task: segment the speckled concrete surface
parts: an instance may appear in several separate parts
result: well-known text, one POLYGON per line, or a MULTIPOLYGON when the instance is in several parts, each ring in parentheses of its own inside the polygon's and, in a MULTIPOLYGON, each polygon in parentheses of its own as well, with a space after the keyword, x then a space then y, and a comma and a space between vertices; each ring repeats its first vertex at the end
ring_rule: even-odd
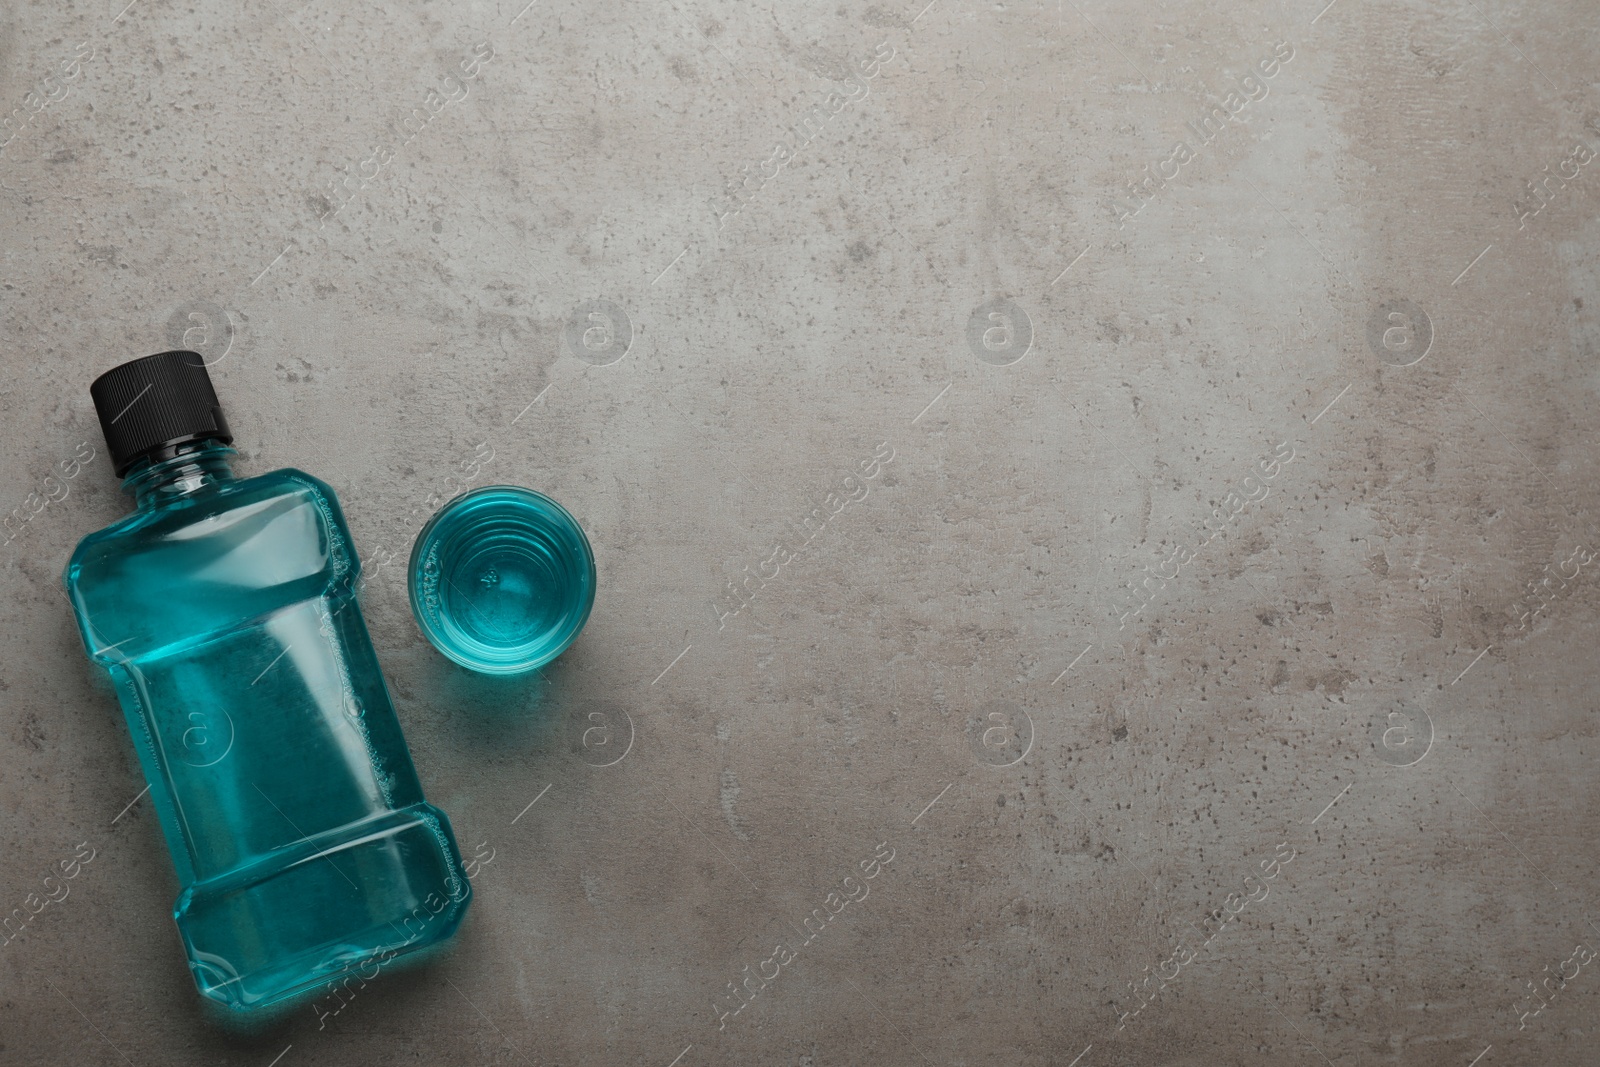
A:
POLYGON ((1600 17, 1588 2, 974 3, 727 5, 705 0, 206 5, 118 0, 0 7, 0 510, 0 858, 0 1062, 22 1064, 1075 1064, 1600 1064, 1595 733, 1600 185, 1600 17), (260 1034, 221 1031, 201 1013, 169 914, 177 887, 119 713, 86 664, 58 578, 76 539, 125 513, 86 390, 113 363, 180 344, 207 354, 248 474, 302 466, 339 490, 366 563, 365 611, 421 775, 477 865, 473 911, 448 957, 369 984, 337 1014, 307 1006, 260 1034), (565 502, 595 542, 602 586, 587 632, 536 681, 488 683, 445 662, 411 622, 402 572, 412 536, 478 455, 478 480, 529 484, 565 502), (68 860, 67 896, 36 911, 44 875, 68 860))

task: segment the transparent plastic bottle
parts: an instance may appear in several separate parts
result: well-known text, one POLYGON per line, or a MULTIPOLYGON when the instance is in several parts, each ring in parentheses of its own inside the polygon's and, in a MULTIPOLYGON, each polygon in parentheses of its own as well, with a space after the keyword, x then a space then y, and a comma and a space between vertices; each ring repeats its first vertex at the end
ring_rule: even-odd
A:
POLYGON ((231 438, 199 355, 171 351, 113 368, 91 387, 115 465, 138 510, 81 541, 62 576, 89 655, 110 672, 182 887, 173 913, 200 993, 225 1007, 246 1013, 314 990, 359 969, 364 980, 388 960, 438 944, 456 931, 472 894, 447 817, 425 801, 354 593, 360 565, 334 491, 311 475, 288 469, 240 480, 230 468, 231 438))

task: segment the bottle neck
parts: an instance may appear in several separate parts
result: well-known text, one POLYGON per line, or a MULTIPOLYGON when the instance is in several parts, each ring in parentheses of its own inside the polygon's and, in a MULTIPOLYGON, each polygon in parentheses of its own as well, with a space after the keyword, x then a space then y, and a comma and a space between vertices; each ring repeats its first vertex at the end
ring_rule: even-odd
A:
POLYGON ((186 499, 222 483, 236 479, 228 459, 236 453, 233 448, 217 440, 208 440, 177 446, 170 455, 162 454, 140 460, 123 475, 122 490, 132 496, 139 510, 151 510, 178 500, 186 499))

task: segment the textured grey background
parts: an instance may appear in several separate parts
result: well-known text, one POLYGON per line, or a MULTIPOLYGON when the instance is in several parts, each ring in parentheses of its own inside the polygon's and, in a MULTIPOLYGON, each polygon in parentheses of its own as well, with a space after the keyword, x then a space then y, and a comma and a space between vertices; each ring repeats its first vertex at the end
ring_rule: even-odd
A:
POLYGON ((90 1064, 1156 1064, 1600 1064, 1596 800, 1596 387, 1600 17, 1589 0, 1354 0, 730 5, 698 0, 189 4, 6 4, 0 18, 0 398, 0 501, 14 535, 0 551, 0 915, 21 907, 80 842, 95 858, 0 951, 0 1062, 90 1064), (97 372, 177 342, 206 351, 248 474, 297 465, 335 485, 367 562, 366 613, 424 784, 479 865, 474 907, 449 957, 369 985, 334 1017, 306 1008, 253 1037, 224 1034, 202 1017, 170 918, 174 883, 120 716, 86 665, 58 579, 76 539, 124 514, 86 391, 97 372), (406 607, 403 564, 412 536, 474 449, 494 454, 475 479, 533 485, 570 506, 595 542, 601 593, 579 643, 534 681, 488 683, 451 666, 420 638, 406 607), (883 442, 895 458, 735 615, 728 581, 753 571, 883 442), (882 843, 895 858, 803 949, 804 923, 882 843), (798 954, 734 1016, 730 985, 762 970, 780 941, 798 954), (1256 100, 1226 97, 1280 41, 1294 49, 1256 100), (1146 166, 1178 173, 1119 224, 1146 166), (1217 103, 1238 111, 1208 145, 1191 129, 1217 103), (1216 523, 1261 489, 1192 560, 1166 563, 1216 523), (1236 907, 1260 892, 1200 951, 1206 913, 1236 907), (803 147, 792 130, 816 106, 829 117, 803 147), (1284 842, 1273 880, 1244 882, 1284 842), (1137 581, 1153 599, 1119 626, 1137 581), (446 80, 482 44, 474 77, 446 80), (67 480, 80 441, 97 456, 67 480))

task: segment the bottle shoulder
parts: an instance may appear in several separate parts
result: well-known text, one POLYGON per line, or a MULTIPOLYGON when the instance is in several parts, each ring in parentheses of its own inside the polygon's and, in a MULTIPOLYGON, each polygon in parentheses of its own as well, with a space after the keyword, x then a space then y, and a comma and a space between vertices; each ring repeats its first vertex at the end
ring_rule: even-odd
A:
POLYGON ((136 510, 83 537, 72 554, 74 560, 95 549, 120 541, 136 541, 153 536, 164 536, 174 529, 216 524, 219 517, 245 515, 269 519, 278 512, 271 506, 282 501, 290 506, 302 502, 313 503, 338 525, 343 526, 344 520, 335 491, 328 484, 308 473, 294 468, 281 468, 263 474, 228 481, 202 493, 149 510, 136 510))
POLYGON ((348 528, 336 491, 326 481, 297 468, 281 468, 258 477, 281 489, 286 494, 293 493, 304 494, 313 500, 323 511, 330 522, 338 526, 348 539, 348 528))
POLYGON ((308 597, 345 595, 358 573, 359 561, 350 547, 350 535, 333 490, 322 481, 300 470, 285 468, 246 478, 231 480, 185 498, 133 513, 85 537, 75 549, 62 575, 68 597, 80 615, 107 631, 112 621, 137 612, 152 624, 188 632, 230 624, 228 620, 253 616, 308 597))
POLYGON ((284 467, 242 480, 237 484, 245 482, 259 482, 265 485, 278 486, 287 492, 308 490, 322 497, 331 503, 337 504, 337 494, 331 486, 321 479, 298 468, 284 467))

